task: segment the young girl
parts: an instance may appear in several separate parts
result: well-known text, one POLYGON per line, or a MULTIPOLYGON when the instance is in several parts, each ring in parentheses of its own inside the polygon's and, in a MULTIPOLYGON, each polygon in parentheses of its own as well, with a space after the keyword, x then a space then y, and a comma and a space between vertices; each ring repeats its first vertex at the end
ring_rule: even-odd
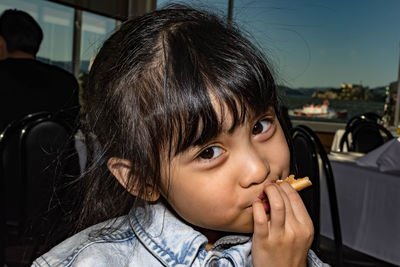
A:
POLYGON ((313 233, 312 222, 298 194, 286 183, 279 185, 273 183, 278 179, 287 177, 290 169, 290 153, 280 117, 276 85, 261 53, 234 28, 212 15, 182 6, 171 6, 126 22, 104 44, 93 64, 84 97, 85 101, 88 139, 95 144, 84 187, 85 192, 78 228, 85 229, 71 237, 36 260, 32 266, 281 266, 323 266, 321 262, 310 249, 313 233))

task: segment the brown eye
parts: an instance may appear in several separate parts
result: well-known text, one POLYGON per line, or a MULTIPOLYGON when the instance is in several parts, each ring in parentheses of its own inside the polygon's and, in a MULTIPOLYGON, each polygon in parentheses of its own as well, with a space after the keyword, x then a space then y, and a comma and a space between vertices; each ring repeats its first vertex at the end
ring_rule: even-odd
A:
POLYGON ((262 133, 268 130, 271 124, 269 120, 265 119, 259 121, 253 126, 252 133, 253 135, 257 135, 262 133))
POLYGON ((222 154, 223 152, 222 148, 216 146, 212 146, 205 149, 200 153, 198 157, 202 159, 206 159, 207 160, 211 159, 216 158, 222 154))
POLYGON ((203 150, 199 156, 200 157, 204 159, 211 159, 213 157, 214 153, 213 149, 212 148, 208 148, 204 150, 203 150))

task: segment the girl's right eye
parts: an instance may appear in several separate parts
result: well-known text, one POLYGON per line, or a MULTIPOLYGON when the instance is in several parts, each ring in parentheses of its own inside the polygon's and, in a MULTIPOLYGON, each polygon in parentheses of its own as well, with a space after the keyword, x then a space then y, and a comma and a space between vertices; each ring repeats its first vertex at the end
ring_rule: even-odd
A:
POLYGON ((210 146, 203 150, 198 156, 198 158, 206 160, 210 160, 218 157, 223 153, 223 149, 221 147, 215 146, 210 146))

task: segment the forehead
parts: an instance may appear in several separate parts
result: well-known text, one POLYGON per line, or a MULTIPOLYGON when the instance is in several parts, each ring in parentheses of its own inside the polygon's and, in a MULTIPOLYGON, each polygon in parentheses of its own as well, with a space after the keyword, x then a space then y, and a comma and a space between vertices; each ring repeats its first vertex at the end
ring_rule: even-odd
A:
MULTIPOLYGON (((270 105, 266 104, 265 109, 261 110, 256 110, 249 108, 246 104, 242 103, 236 98, 234 107, 231 106, 217 98, 215 94, 210 91, 210 97, 211 103, 216 115, 221 132, 229 133, 234 131, 236 127, 240 126, 244 123, 253 121, 260 115, 264 113, 274 113, 274 108, 270 105)), ((207 130, 199 124, 199 134, 203 130, 207 130)))

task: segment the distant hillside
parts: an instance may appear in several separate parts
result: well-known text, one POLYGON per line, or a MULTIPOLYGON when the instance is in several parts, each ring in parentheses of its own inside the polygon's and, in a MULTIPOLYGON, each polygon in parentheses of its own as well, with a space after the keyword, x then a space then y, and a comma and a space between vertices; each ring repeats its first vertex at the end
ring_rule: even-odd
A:
POLYGON ((72 64, 71 62, 59 61, 53 61, 47 58, 39 57, 36 58, 40 61, 48 64, 57 66, 70 72, 71 72, 72 68, 72 64))
POLYGON ((325 91, 331 89, 331 88, 326 87, 322 87, 304 88, 298 88, 294 89, 283 85, 280 85, 277 87, 284 91, 286 95, 296 96, 312 96, 313 92, 317 90, 321 91, 325 91))
POLYGON ((315 91, 326 91, 332 89, 331 87, 314 87, 310 88, 300 88, 296 89, 299 90, 302 94, 303 95, 311 96, 314 92, 315 91))
POLYGON ((382 87, 377 87, 370 90, 373 95, 375 100, 378 101, 385 101, 386 97, 386 89, 383 85, 382 87))
MULTIPOLYGON (((40 61, 48 64, 57 66, 70 72, 72 71, 72 63, 70 60, 69 62, 63 61, 53 61, 47 58, 40 57, 36 58, 40 61)), ((82 72, 87 73, 89 64, 90 61, 86 60, 85 61, 81 61, 80 70, 82 72)))
MULTIPOLYGON (((318 91, 323 94, 328 92, 329 91, 336 91, 341 89, 329 87, 323 87, 301 88, 295 88, 297 89, 290 88, 286 86, 280 85, 279 88, 283 91, 285 95, 290 96, 307 96, 312 97, 314 93, 314 92, 318 91)), ((386 86, 376 87, 368 90, 371 95, 370 99, 376 101, 385 101, 386 93, 386 89, 386 86)))
POLYGON ((293 89, 286 86, 278 85, 279 91, 283 91, 285 95, 289 95, 296 96, 303 95, 299 90, 293 89))

